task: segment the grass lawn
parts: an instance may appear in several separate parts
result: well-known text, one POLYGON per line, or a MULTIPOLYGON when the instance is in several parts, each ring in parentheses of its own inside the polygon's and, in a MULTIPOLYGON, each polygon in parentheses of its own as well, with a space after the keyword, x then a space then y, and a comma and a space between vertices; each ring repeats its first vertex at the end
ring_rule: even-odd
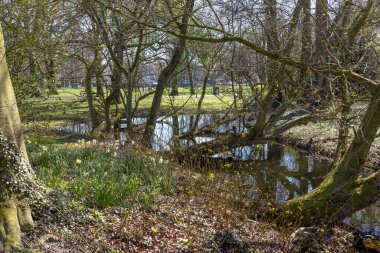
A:
MULTIPOLYGON (((31 99, 23 101, 19 105, 22 117, 24 121, 34 121, 47 122, 52 124, 70 121, 79 121, 89 118, 87 103, 83 94, 85 88, 64 88, 58 90, 58 94, 45 98, 31 99)), ((174 112, 185 114, 196 113, 201 90, 199 87, 196 91, 196 95, 191 96, 189 88, 179 87, 179 96, 173 97, 169 96, 170 90, 168 87, 165 91, 161 105, 161 113, 170 114, 174 112)), ((220 95, 216 96, 212 95, 212 87, 208 87, 202 106, 202 110, 206 112, 219 112, 230 108, 233 102, 233 96, 230 91, 225 87, 220 87, 220 95)), ((150 96, 140 101, 137 112, 138 115, 145 115, 150 108, 152 103, 153 95, 150 96)), ((143 91, 136 91, 134 95, 134 102, 139 97, 147 92, 147 90, 143 91)), ((123 104, 118 104, 117 108, 122 111, 123 104)), ((116 104, 112 109, 116 112, 116 104)), ((245 89, 244 92, 246 94, 250 91, 245 89)), ((237 105, 241 104, 240 100, 237 105)))

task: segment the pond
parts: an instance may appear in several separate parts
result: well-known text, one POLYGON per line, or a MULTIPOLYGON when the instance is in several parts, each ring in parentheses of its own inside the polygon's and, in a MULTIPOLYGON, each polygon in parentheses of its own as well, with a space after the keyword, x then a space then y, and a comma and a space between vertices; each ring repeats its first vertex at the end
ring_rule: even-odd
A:
MULTIPOLYGON (((212 155, 210 159, 232 159, 238 162, 239 166, 231 170, 224 168, 220 168, 220 172, 233 174, 239 173, 242 177, 245 185, 249 185, 251 190, 257 188, 265 189, 272 188, 273 198, 278 202, 282 202, 306 194, 316 187, 322 182, 324 177, 328 172, 330 167, 330 163, 323 160, 317 159, 312 155, 304 151, 276 143, 265 143, 252 145, 235 148, 221 153, 212 155)), ((189 115, 180 115, 176 117, 162 117, 157 120, 156 126, 154 134, 153 149, 157 151, 168 151, 174 144, 173 137, 175 132, 179 134, 187 132, 195 120, 195 116, 189 115)), ((379 202, 363 210, 359 211, 352 216, 345 219, 344 222, 352 226, 365 233, 372 234, 380 238, 380 200, 379 202)), ((245 130, 245 119, 239 118, 214 127, 213 131, 218 133, 235 132, 241 132, 245 130)), ((87 134, 91 129, 91 124, 86 123, 60 127, 59 130, 72 133, 81 134, 87 134)), ((178 143, 182 146, 190 146, 196 144, 214 140, 213 135, 202 135, 189 139, 181 139, 178 143)), ((200 115, 196 129, 211 125, 222 118, 216 115, 200 115)), ((134 118, 134 124, 140 125, 146 122, 146 118, 134 118)), ((120 136, 121 140, 126 140, 126 135, 121 131, 120 136)))

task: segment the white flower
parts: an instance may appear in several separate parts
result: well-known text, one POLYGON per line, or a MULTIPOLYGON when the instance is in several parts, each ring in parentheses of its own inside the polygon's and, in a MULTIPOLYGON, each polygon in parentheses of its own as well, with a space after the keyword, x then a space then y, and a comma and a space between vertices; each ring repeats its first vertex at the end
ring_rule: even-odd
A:
POLYGON ((159 163, 163 163, 163 158, 161 156, 159 159, 159 163))
POLYGON ((45 151, 49 150, 48 149, 46 146, 42 146, 42 150, 45 151))
POLYGON ((95 140, 94 138, 92 141, 93 144, 96 144, 97 142, 96 138, 95 140))
POLYGON ((76 159, 76 164, 79 165, 83 162, 79 159, 76 159))
POLYGON ((136 143, 132 140, 131 143, 133 145, 136 143))
POLYGON ((116 159, 117 156, 117 152, 114 152, 113 155, 116 159))

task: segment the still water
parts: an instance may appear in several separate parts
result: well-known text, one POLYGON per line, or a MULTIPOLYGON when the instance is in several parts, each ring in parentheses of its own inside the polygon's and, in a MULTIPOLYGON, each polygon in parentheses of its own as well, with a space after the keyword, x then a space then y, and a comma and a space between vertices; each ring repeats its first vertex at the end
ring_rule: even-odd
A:
MULTIPOLYGON (((311 155, 306 152, 287 146, 281 145, 274 143, 265 143, 235 148, 225 152, 212 155, 211 158, 216 159, 232 159, 239 162, 238 168, 234 167, 234 170, 221 169, 225 173, 238 173, 243 176, 244 185, 250 185, 250 189, 260 188, 265 189, 272 188, 273 198, 278 202, 283 202, 289 199, 296 198, 309 192, 316 187, 323 181, 323 177, 329 172, 330 164, 326 161, 320 160, 311 155)), ((157 151, 168 151, 174 144, 174 140, 173 136, 187 132, 195 120, 195 116, 187 115, 181 115, 176 117, 162 117, 157 120, 154 136, 153 145, 153 149, 157 151)), ((357 212, 352 217, 346 218, 344 222, 359 229, 364 232, 380 237, 380 200, 379 202, 363 210, 357 212)), ((212 115, 200 115, 196 130, 210 125, 214 132, 222 133, 231 132, 241 132, 246 130, 244 124, 245 120, 241 118, 213 127, 213 123, 222 119, 218 116, 212 115)), ((61 131, 79 134, 87 134, 91 129, 91 124, 87 123, 60 127, 59 130, 61 131)), ((203 135, 188 139, 181 139, 178 145, 185 146, 189 146, 214 140, 212 136, 203 135)), ((146 118, 135 118, 133 123, 138 125, 145 124, 146 118)), ((120 136, 121 140, 126 140, 126 135, 121 131, 120 136)))

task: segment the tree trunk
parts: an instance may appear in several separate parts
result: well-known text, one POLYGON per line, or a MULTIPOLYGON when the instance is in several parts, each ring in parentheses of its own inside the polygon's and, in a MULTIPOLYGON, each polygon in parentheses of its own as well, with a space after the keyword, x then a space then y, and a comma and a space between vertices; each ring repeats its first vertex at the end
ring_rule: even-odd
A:
MULTIPOLYGON (((279 80, 283 75, 279 72, 283 72, 279 68, 279 64, 275 61, 271 59, 267 59, 266 71, 267 75, 268 94, 264 98, 260 98, 256 101, 257 105, 256 120, 255 125, 250 129, 246 138, 247 139, 252 139, 250 140, 262 138, 264 134, 264 129, 267 124, 267 116, 272 110, 272 106, 276 99, 278 91, 278 86, 279 80)), ((277 28, 277 0, 264 0, 265 14, 265 24, 267 45, 267 49, 271 51, 276 51, 279 47, 278 43, 277 28)))
POLYGON ((187 64, 186 66, 188 74, 190 89, 190 95, 195 95, 195 88, 193 76, 192 67, 190 57, 191 56, 187 55, 187 64))
POLYGON ((110 91, 110 93, 105 100, 104 105, 105 115, 106 129, 105 129, 107 132, 111 130, 112 122, 111 107, 114 101, 115 101, 115 97, 117 93, 120 89, 112 88, 114 89, 110 91))
POLYGON ((177 96, 179 95, 178 86, 178 74, 173 74, 172 79, 172 88, 171 86, 172 90, 171 88, 170 96, 177 96))
MULTIPOLYGON (((143 141, 147 146, 151 146, 157 117, 160 107, 163 93, 166 85, 170 79, 171 76, 179 64, 183 55, 185 49, 186 43, 186 39, 182 38, 179 38, 173 54, 170 61, 160 74, 158 81, 151 108, 148 117, 144 132, 143 141)), ((181 24, 180 23, 179 28, 181 35, 186 35, 188 27, 188 23, 190 19, 191 12, 192 12, 195 0, 187 0, 184 7, 184 13, 181 24)))
POLYGON ((326 222, 340 221, 351 214, 376 202, 380 195, 380 173, 377 172, 363 179, 360 174, 364 165, 367 160, 370 149, 380 125, 380 91, 379 89, 372 99, 362 120, 361 125, 348 149, 344 154, 342 158, 325 178, 321 185, 308 194, 286 202, 283 207, 284 211, 282 215, 286 216, 288 220, 293 220, 303 224, 312 224, 326 222))
MULTIPOLYGON (((25 145, 22 134, 20 118, 12 84, 11 81, 5 55, 5 45, 2 30, 0 25, 0 130, 7 139, 9 143, 14 142, 21 155, 22 162, 27 165, 29 165, 29 161, 27 155, 25 145)), ((4 196, 5 192, 1 189, 0 194, 0 240, 5 244, 6 252, 11 252, 15 248, 19 248, 22 246, 20 230, 26 228, 33 227, 34 225, 31 215, 31 210, 24 200, 21 204, 14 196, 4 196)), ((25 175, 31 182, 33 179, 32 171, 27 171, 27 175, 25 175)), ((4 168, 0 168, 0 178, 9 174, 4 175, 4 168)))
MULTIPOLYGON (((311 34, 312 34, 311 30, 312 30, 310 18, 311 18, 311 5, 310 0, 302 0, 302 7, 303 11, 302 22, 302 36, 301 40, 302 44, 301 53, 301 62, 303 62, 307 64, 310 64, 312 48, 312 41, 311 34)), ((307 75, 306 70, 301 69, 300 72, 300 78, 299 82, 302 83, 307 80, 306 79, 307 75)))
POLYGON ((100 122, 98 115, 98 114, 95 107, 93 94, 92 91, 92 76, 94 73, 94 69, 95 59, 94 61, 87 69, 85 78, 84 82, 85 86, 86 97, 90 114, 91 119, 92 127, 93 130, 97 128, 99 126, 100 122))
MULTIPOLYGON (((328 19, 329 19, 327 10, 328 6, 327 0, 316 0, 316 21, 315 44, 315 62, 317 65, 324 66, 327 62, 327 45, 328 41, 327 41, 328 19)), ((318 106, 322 100, 323 101, 327 102, 328 93, 329 95, 327 84, 327 78, 325 74, 319 73, 315 73, 315 79, 317 89, 319 89, 319 97, 314 99, 313 104, 316 106, 318 106)))
POLYGON ((207 84, 210 75, 210 71, 208 69, 207 71, 203 81, 202 88, 201 96, 200 96, 197 107, 197 114, 195 118, 195 120, 193 124, 190 124, 189 134, 191 134, 195 132, 198 125, 201 114, 201 109, 204 98, 206 94, 207 84))
POLYGON ((132 73, 130 73, 127 78, 128 79, 127 88, 126 115, 127 131, 130 137, 132 136, 133 132, 133 117, 132 106, 134 82, 135 78, 131 77, 132 73))
POLYGON ((94 68, 96 80, 96 94, 102 98, 103 99, 104 99, 104 95, 103 86, 104 81, 102 77, 103 73, 102 58, 101 46, 97 46, 95 49, 94 55, 95 59, 95 64, 94 68))

